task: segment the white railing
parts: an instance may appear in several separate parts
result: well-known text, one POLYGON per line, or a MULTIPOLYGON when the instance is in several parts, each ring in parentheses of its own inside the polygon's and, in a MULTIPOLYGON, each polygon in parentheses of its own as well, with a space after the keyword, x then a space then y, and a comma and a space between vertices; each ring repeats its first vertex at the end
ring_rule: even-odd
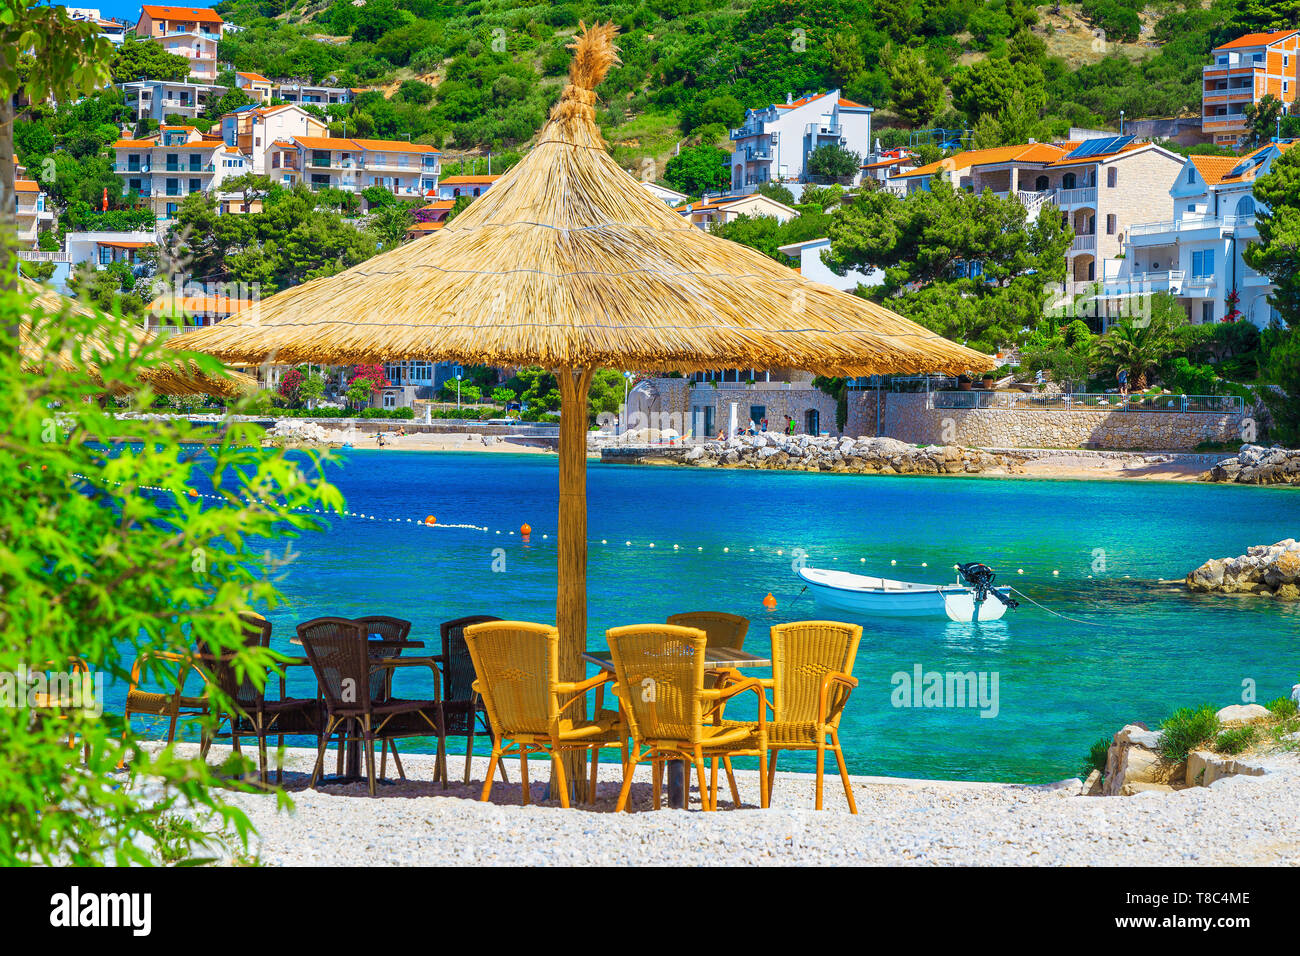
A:
POLYGON ((1055 201, 1057 205, 1064 206, 1095 203, 1097 195, 1096 186, 1070 189, 1060 189, 1056 191, 1055 201))
POLYGON ((61 251, 31 250, 20 250, 18 254, 18 258, 25 261, 67 263, 72 262, 70 253, 61 251))
POLYGON ((1218 217, 1198 216, 1188 216, 1178 220, 1150 223, 1132 224, 1129 229, 1130 237, 1178 233, 1209 229, 1220 230, 1254 226, 1257 219, 1254 213, 1240 216, 1231 215, 1218 217))
POLYGON ((1136 273, 1126 277, 1118 277, 1107 281, 1104 286, 1104 295, 1109 296, 1119 296, 1127 294, 1140 294, 1156 292, 1169 292, 1177 295, 1181 289, 1185 276, 1183 270, 1167 270, 1169 271, 1136 273))
POLYGON ((1096 250, 1097 242, 1095 234, 1084 235, 1076 236, 1071 245, 1070 253, 1085 252, 1091 252, 1096 250))

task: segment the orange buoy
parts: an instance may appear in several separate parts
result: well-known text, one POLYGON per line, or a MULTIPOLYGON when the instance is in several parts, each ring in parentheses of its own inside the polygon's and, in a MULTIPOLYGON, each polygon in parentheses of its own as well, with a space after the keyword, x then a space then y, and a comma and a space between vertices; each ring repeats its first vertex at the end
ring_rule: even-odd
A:
POLYGON ((436 517, 432 515, 427 515, 424 523, 427 525, 432 525, 436 524, 436 517))
POLYGON ((198 497, 198 492, 194 489, 189 489, 188 493, 190 497, 198 497))
POLYGON ((770 611, 775 609, 777 605, 777 602, 773 595, 769 592, 763 600, 763 604, 766 609, 770 611))
POLYGON ((529 524, 525 523, 520 526, 520 532, 522 536, 527 537, 531 534, 531 528, 529 524))

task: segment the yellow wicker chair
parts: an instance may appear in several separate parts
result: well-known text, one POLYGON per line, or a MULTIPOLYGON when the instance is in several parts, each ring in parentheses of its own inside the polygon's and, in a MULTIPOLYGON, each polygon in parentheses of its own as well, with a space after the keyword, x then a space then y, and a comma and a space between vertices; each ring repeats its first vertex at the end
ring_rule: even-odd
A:
MULTIPOLYGON (((123 714, 124 726, 122 740, 124 746, 130 730, 130 718, 132 714, 143 714, 170 718, 167 739, 168 745, 174 741, 178 719, 182 718, 207 716, 209 709, 205 683, 201 696, 188 696, 184 694, 184 685, 191 671, 202 676, 194 654, 159 651, 147 651, 135 660, 132 665, 123 714), (166 674, 171 688, 162 692, 141 689, 143 668, 150 661, 164 662, 176 665, 175 679, 171 680, 171 673, 166 674)), ((123 748, 118 765, 119 769, 124 765, 127 751, 123 748)), ((160 671, 164 670, 164 665, 160 664, 155 668, 160 671)))
MULTIPOLYGON (((752 690, 764 699, 759 681, 742 679, 738 672, 730 671, 726 689, 705 687, 705 634, 702 630, 662 624, 617 627, 606 632, 618 682, 616 688, 634 740, 631 759, 625 764, 624 779, 616 810, 626 810, 635 765, 649 758, 653 767, 653 808, 659 809, 664 760, 685 759, 693 764, 697 773, 702 810, 716 810, 717 759, 728 760, 737 755, 757 755, 760 759, 760 806, 768 805, 766 716, 764 704, 760 704, 758 721, 713 720, 714 712, 726 701, 744 690, 752 690), (713 760, 712 788, 705 784, 704 759, 713 760)), ((733 796, 740 802, 732 779, 733 796)))
POLYGON ((774 782, 778 754, 782 750, 815 750, 817 754, 815 808, 821 810, 823 806, 823 767, 825 751, 829 749, 834 752, 851 814, 857 812, 838 735, 838 726, 850 692, 859 683, 851 674, 862 632, 858 625, 826 621, 804 621, 772 626, 771 631, 773 678, 760 682, 773 689, 773 715, 767 726, 771 759, 767 769, 769 794, 774 782))
POLYGON ((601 747, 619 747, 625 765, 627 758, 627 735, 619 711, 602 710, 603 686, 612 676, 604 672, 581 682, 558 681, 559 632, 554 626, 516 621, 491 621, 465 627, 464 634, 477 677, 472 686, 485 703, 493 738, 492 753, 480 800, 489 800, 493 777, 503 756, 517 755, 520 760, 523 805, 529 804, 528 755, 545 754, 553 761, 561 806, 569 807, 569 791, 561 756, 564 750, 591 750, 590 801, 595 802, 598 766, 597 753, 601 747), (599 689, 594 719, 566 717, 564 711, 594 689, 599 689))
POLYGON ((749 626, 749 620, 743 616, 717 611, 697 611, 670 615, 667 619, 668 624, 680 627, 696 628, 705 632, 707 642, 705 647, 722 647, 738 650, 742 649, 749 626))

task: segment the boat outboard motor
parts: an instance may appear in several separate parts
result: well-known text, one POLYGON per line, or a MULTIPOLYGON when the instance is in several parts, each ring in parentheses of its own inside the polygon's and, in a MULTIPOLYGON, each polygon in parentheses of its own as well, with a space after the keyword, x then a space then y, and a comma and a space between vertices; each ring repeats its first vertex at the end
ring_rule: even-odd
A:
POLYGON ((957 569, 960 575, 975 592, 975 602, 977 606, 983 603, 990 593, 1009 609, 1016 609, 1020 604, 1015 599, 1001 593, 994 588, 995 573, 991 567, 981 563, 972 562, 957 565, 957 569))

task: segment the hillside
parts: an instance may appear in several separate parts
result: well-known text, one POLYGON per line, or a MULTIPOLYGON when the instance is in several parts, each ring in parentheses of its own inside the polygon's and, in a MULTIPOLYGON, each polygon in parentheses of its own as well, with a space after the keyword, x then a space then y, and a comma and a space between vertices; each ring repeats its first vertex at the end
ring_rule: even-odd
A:
POLYGON ((540 125, 568 64, 565 44, 580 21, 612 20, 620 25, 623 63, 603 86, 601 121, 620 161, 631 170, 662 165, 678 143, 717 139, 743 118, 743 109, 814 88, 841 87, 850 98, 876 105, 881 126, 970 128, 1013 107, 1021 113, 1002 122, 1005 129, 1050 136, 1071 126, 1113 126, 1121 109, 1130 117, 1188 115, 1199 108, 1199 72, 1213 44, 1251 30, 1275 28, 1300 18, 1300 0, 1192 0, 1144 4, 1139 0, 1087 0, 1079 4, 1027 5, 1017 0, 828 0, 819 4, 787 0, 668 0, 664 3, 622 2, 517 3, 510 0, 353 0, 226 0, 216 8, 242 30, 222 42, 220 57, 240 69, 375 89, 332 117, 364 135, 404 137, 438 145, 454 156, 523 147, 540 125), (928 79, 939 95, 917 96, 928 79))

